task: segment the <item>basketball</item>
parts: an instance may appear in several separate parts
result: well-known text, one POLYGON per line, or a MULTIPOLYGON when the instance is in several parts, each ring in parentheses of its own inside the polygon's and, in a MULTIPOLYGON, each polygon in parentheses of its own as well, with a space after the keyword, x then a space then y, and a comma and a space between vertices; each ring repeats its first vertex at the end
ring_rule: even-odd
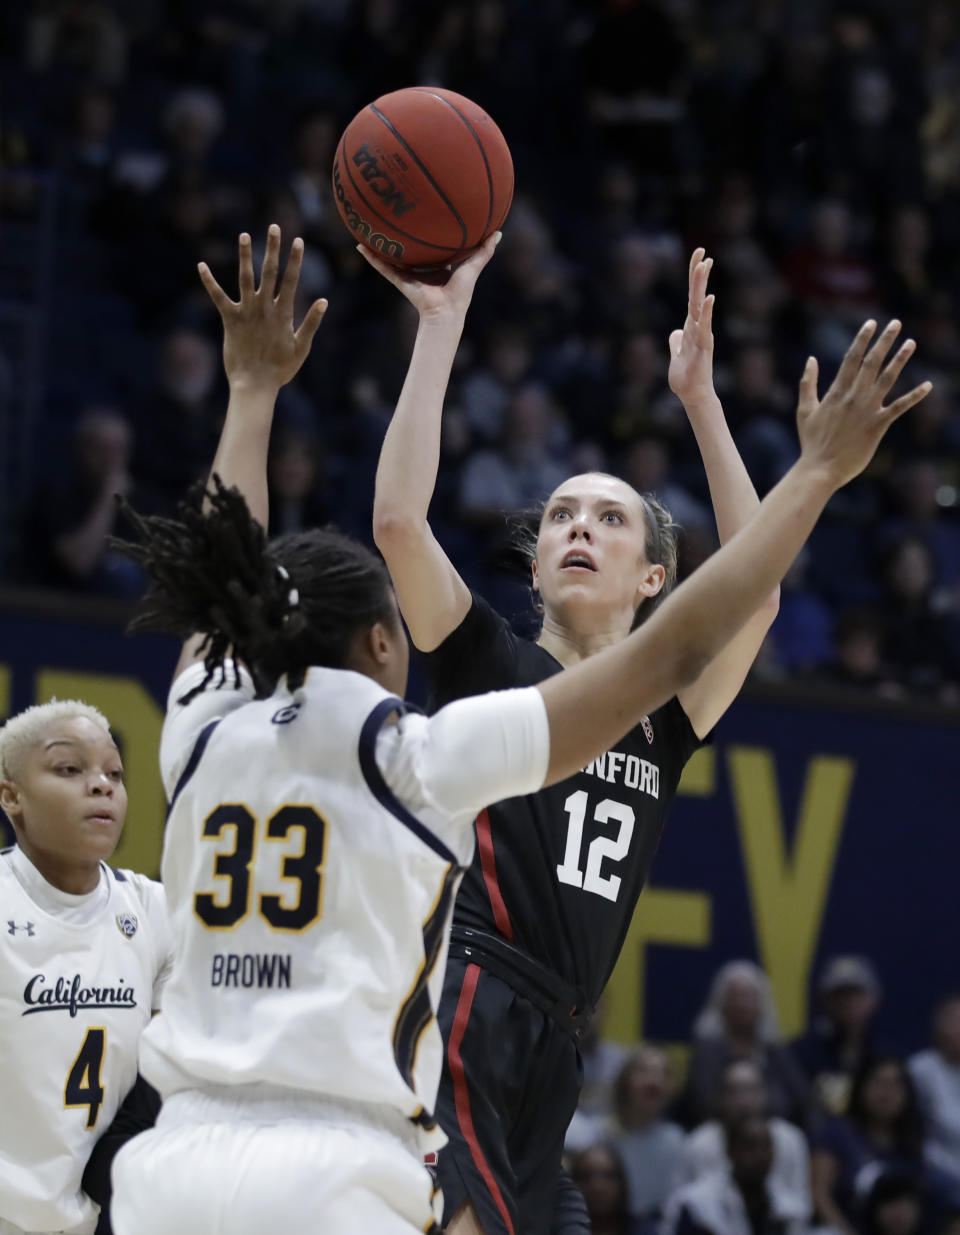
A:
POLYGON ((483 109, 458 93, 435 87, 410 87, 381 96, 358 113, 344 131, 335 154, 332 177, 337 208, 347 228, 360 241, 393 265, 409 268, 433 268, 458 262, 502 225, 512 202, 514 175, 511 154, 500 129, 483 109))

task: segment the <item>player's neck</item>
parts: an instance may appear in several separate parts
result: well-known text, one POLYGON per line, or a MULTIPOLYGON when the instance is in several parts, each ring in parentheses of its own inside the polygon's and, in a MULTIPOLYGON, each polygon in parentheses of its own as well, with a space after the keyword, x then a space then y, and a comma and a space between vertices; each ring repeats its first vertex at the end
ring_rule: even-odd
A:
POLYGON ((546 616, 537 643, 566 668, 574 665, 609 646, 621 642, 628 632, 620 628, 612 629, 599 629, 589 632, 575 631, 546 616))
POLYGON ((69 895, 86 895, 97 889, 100 878, 100 867, 98 861, 79 863, 34 850, 29 844, 25 845, 20 841, 20 847, 22 852, 45 880, 53 887, 69 895))

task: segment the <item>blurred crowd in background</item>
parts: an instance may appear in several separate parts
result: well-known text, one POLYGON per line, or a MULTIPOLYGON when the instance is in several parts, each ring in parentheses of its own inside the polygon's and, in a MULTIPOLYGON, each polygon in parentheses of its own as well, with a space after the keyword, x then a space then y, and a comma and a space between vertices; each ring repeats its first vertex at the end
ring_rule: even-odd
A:
POLYGON ((602 1018, 595 1018, 583 1050, 585 1080, 580 1106, 567 1134, 568 1167, 586 1196, 594 1235, 797 1235, 805 1231, 851 1235, 960 1235, 960 991, 944 996, 933 1012, 928 1046, 905 1059, 876 1029, 883 989, 872 963, 860 956, 830 958, 817 978, 816 1001, 808 1031, 791 1043, 781 1040, 768 977, 753 961, 732 961, 718 971, 694 1025, 685 1082, 678 1086, 667 1054, 649 1044, 630 1050, 602 1038, 602 1018))
POLYGON ((119 491, 145 510, 167 510, 210 462, 226 400, 218 353, 218 323, 195 274, 201 258, 230 286, 241 229, 261 244, 269 221, 307 240, 302 301, 327 295, 331 306, 307 366, 282 396, 269 467, 274 531, 330 520, 367 539, 377 452, 405 371, 416 323, 409 305, 362 263, 332 204, 329 169, 340 129, 372 97, 408 84, 437 82, 474 98, 496 118, 514 153, 518 192, 495 258, 479 283, 449 395, 433 524, 460 570, 511 616, 527 611, 522 581, 510 574, 503 511, 535 504, 565 473, 602 468, 659 494, 683 527, 681 571, 692 570, 716 544, 708 493, 691 430, 666 382, 668 333, 684 321, 688 253, 701 243, 714 258, 716 381, 731 428, 761 495, 796 457, 795 385, 807 353, 818 355, 825 384, 862 319, 897 315, 920 346, 909 380, 934 379, 935 392, 893 430, 866 476, 837 496, 783 589, 781 611, 754 674, 837 684, 888 697, 960 702, 960 6, 949 0, 306 0, 39 0, 3 8, 0 51, 5 91, 0 184, 0 415, 18 415, 17 380, 31 384, 33 435, 14 476, 4 580, 123 597, 138 593, 142 580, 105 549, 119 491), (30 372, 3 328, 13 307, 34 297, 43 313, 30 372))

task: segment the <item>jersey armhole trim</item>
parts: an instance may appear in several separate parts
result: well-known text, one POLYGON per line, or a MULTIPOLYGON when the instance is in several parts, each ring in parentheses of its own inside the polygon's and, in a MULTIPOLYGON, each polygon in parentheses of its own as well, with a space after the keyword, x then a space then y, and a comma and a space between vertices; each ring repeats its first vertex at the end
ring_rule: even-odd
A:
POLYGON ((189 758, 171 796, 167 812, 168 818, 178 797, 196 771, 210 738, 222 718, 216 718, 208 723, 201 731, 195 743, 189 758))
POLYGON ((392 712, 405 710, 405 704, 398 697, 388 697, 376 705, 363 724, 359 740, 359 761, 364 778, 369 788, 381 805, 390 812, 445 861, 459 868, 459 863, 454 853, 401 803, 388 786, 376 761, 376 740, 385 719, 392 712))

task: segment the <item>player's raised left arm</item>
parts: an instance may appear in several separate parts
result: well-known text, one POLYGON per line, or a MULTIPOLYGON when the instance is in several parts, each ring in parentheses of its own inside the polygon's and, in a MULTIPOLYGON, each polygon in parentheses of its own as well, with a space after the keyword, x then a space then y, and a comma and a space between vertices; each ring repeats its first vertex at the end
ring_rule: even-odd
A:
MULTIPOLYGON (((720 543, 724 544, 752 519, 761 504, 729 430, 713 381, 713 350, 712 317, 714 297, 705 293, 713 259, 705 259, 704 249, 696 249, 689 266, 688 310, 683 329, 674 331, 670 337, 669 385, 681 400, 694 432, 706 472, 720 543)), ((744 627, 678 698, 698 736, 705 736, 725 712, 738 693, 779 608, 779 588, 770 594, 744 627)))
MULTIPOLYGON (((220 315, 224 330, 223 357, 229 388, 227 412, 211 471, 228 487, 235 486, 242 493, 254 518, 265 528, 268 522, 267 457, 275 405, 279 390, 297 374, 307 356, 328 304, 324 299, 314 301, 298 329, 294 329, 294 306, 304 251, 302 238, 294 238, 284 274, 278 285, 281 238, 280 227, 273 223, 268 229, 265 253, 258 286, 255 276, 250 234, 240 234, 238 267, 239 301, 232 301, 203 261, 197 267, 203 284, 220 315)), ((186 643, 174 676, 198 658, 196 639, 186 643)))

